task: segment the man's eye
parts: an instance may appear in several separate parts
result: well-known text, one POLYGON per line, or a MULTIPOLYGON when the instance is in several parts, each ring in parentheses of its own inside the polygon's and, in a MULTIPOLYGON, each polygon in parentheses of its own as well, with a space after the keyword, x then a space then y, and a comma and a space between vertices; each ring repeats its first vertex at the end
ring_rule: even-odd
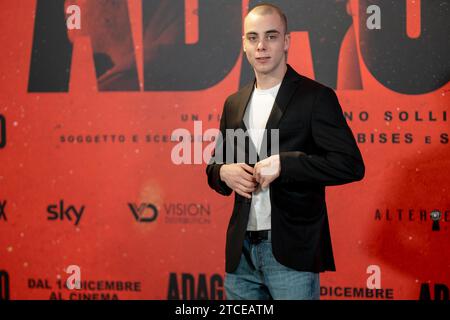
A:
POLYGON ((250 41, 255 41, 256 39, 257 38, 253 36, 248 38, 250 41))
POLYGON ((270 40, 274 40, 278 38, 277 37, 276 35, 268 35, 268 37, 266 37, 270 40))

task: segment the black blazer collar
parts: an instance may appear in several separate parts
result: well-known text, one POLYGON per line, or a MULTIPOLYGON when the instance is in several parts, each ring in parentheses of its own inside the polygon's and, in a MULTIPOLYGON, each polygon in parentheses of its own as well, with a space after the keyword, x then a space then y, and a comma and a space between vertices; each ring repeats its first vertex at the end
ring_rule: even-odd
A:
MULTIPOLYGON (((298 84, 302 77, 288 64, 287 66, 287 70, 281 84, 280 88, 276 97, 274 105, 270 114, 266 125, 266 129, 276 129, 280 120, 287 107, 298 84)), ((238 102, 238 119, 240 124, 239 127, 245 131, 247 131, 243 118, 256 82, 256 78, 244 87, 241 91, 238 102)))

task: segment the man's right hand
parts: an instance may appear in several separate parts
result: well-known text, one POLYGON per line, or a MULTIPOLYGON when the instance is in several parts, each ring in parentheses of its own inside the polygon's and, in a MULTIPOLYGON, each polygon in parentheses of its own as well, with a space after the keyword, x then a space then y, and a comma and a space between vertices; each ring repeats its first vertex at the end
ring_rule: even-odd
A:
POLYGON ((221 166, 219 174, 222 181, 226 183, 228 187, 229 187, 237 193, 242 196, 251 199, 253 190, 254 192, 258 184, 253 176, 254 168, 250 166, 245 163, 237 163, 233 164, 226 164, 221 166))

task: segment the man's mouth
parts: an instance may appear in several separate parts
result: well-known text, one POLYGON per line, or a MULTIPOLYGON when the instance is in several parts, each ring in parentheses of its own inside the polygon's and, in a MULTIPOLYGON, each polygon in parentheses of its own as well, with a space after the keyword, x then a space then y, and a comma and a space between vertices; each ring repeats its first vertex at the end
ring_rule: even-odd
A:
POLYGON ((260 62, 268 61, 270 58, 271 57, 257 57, 256 60, 260 62))

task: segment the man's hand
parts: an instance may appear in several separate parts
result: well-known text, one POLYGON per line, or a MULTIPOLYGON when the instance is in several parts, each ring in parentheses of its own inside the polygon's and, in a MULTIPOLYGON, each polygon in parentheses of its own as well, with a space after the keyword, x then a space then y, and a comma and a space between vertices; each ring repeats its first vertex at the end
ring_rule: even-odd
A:
POLYGON ((255 179, 261 186, 261 188, 265 188, 274 180, 279 177, 281 169, 280 164, 280 160, 279 155, 274 155, 257 163, 254 168, 254 175, 255 179))
POLYGON ((229 187, 241 196, 251 199, 252 195, 252 192, 256 190, 257 183, 254 177, 254 169, 250 166, 244 163, 238 163, 234 164, 228 164, 222 165, 219 172, 221 180, 225 182, 227 185, 229 187))

